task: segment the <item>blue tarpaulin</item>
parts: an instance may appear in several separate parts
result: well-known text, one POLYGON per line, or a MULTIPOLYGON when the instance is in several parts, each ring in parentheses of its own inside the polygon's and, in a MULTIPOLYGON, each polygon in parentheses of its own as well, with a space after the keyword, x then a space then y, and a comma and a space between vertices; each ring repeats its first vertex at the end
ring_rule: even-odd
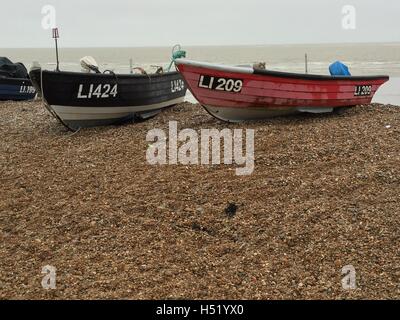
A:
POLYGON ((351 74, 348 67, 346 65, 339 61, 337 61, 330 65, 329 70, 331 75, 334 76, 351 76, 351 74))

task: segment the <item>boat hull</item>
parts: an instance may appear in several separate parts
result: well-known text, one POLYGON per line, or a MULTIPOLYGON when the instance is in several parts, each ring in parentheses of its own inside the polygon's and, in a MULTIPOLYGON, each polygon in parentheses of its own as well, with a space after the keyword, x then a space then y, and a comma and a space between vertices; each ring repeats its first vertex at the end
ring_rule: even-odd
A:
POLYGON ((158 114, 163 109, 183 102, 187 89, 181 76, 177 71, 160 75, 126 75, 104 74, 90 74, 70 72, 62 72, 42 71, 38 69, 31 71, 30 76, 36 88, 41 91, 44 101, 51 112, 65 125, 72 130, 76 130, 80 128, 118 124, 130 121, 145 120, 158 114))
POLYGON ((191 92, 204 108, 212 115, 221 120, 235 122, 261 119, 303 112, 312 113, 327 113, 335 111, 335 109, 371 103, 373 96, 382 84, 390 78, 386 76, 358 77, 340 77, 317 75, 307 75, 268 71, 242 67, 229 67, 180 59, 175 62, 179 70, 182 74, 191 92))
POLYGON ((32 82, 28 79, 10 78, 6 78, 0 77, 0 101, 20 101, 31 100, 35 98, 36 94, 35 88, 33 87, 32 82))

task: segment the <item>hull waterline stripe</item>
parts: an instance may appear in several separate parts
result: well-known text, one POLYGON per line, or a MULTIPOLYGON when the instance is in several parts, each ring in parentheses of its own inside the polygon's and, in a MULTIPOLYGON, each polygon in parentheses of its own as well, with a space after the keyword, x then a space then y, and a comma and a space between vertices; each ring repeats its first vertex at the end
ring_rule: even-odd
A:
POLYGON ((123 117, 132 113, 138 113, 160 109, 184 102, 184 97, 179 98, 155 104, 142 106, 109 107, 91 107, 67 106, 53 105, 49 106, 59 115, 61 119, 66 120, 77 120, 104 119, 110 119, 123 117))

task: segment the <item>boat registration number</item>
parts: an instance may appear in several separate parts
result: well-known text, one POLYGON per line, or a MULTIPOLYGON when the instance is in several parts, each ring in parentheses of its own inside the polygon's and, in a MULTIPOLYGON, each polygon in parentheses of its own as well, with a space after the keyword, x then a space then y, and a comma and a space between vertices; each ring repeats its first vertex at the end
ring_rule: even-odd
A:
POLYGON ((370 85, 359 85, 355 86, 355 91, 354 95, 357 96, 367 96, 371 95, 372 91, 372 86, 370 85))
POLYGON ((89 99, 94 98, 101 99, 105 99, 113 97, 114 98, 117 96, 118 92, 118 86, 117 84, 113 85, 109 84, 102 84, 96 85, 92 84, 88 85, 80 84, 79 87, 77 97, 79 99, 89 99))
POLYGON ((185 84, 183 80, 175 80, 171 81, 171 92, 174 93, 183 91, 185 88, 185 84))
POLYGON ((219 91, 231 92, 235 93, 239 93, 242 91, 243 85, 243 80, 241 79, 226 78, 220 77, 216 77, 205 75, 201 75, 200 78, 198 86, 201 88, 219 91))
POLYGON ((36 91, 34 87, 32 86, 27 86, 23 85, 21 86, 20 87, 20 93, 27 94, 34 94, 36 91))

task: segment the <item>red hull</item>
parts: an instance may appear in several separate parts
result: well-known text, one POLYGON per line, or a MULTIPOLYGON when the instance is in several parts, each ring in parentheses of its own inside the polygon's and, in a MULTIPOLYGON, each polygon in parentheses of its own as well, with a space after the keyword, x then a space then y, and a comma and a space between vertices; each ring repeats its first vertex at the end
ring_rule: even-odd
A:
POLYGON ((386 76, 358 77, 338 77, 311 75, 306 75, 276 72, 239 67, 227 67, 178 59, 176 63, 179 70, 182 74, 195 98, 212 113, 218 110, 222 114, 226 111, 227 120, 247 120, 243 115, 243 109, 255 111, 254 118, 259 118, 269 114, 265 111, 304 112, 328 112, 336 108, 353 106, 371 103, 373 96, 382 84, 390 79, 386 76), (219 86, 210 82, 221 82, 219 86), (223 81, 229 82, 224 86, 223 81))

